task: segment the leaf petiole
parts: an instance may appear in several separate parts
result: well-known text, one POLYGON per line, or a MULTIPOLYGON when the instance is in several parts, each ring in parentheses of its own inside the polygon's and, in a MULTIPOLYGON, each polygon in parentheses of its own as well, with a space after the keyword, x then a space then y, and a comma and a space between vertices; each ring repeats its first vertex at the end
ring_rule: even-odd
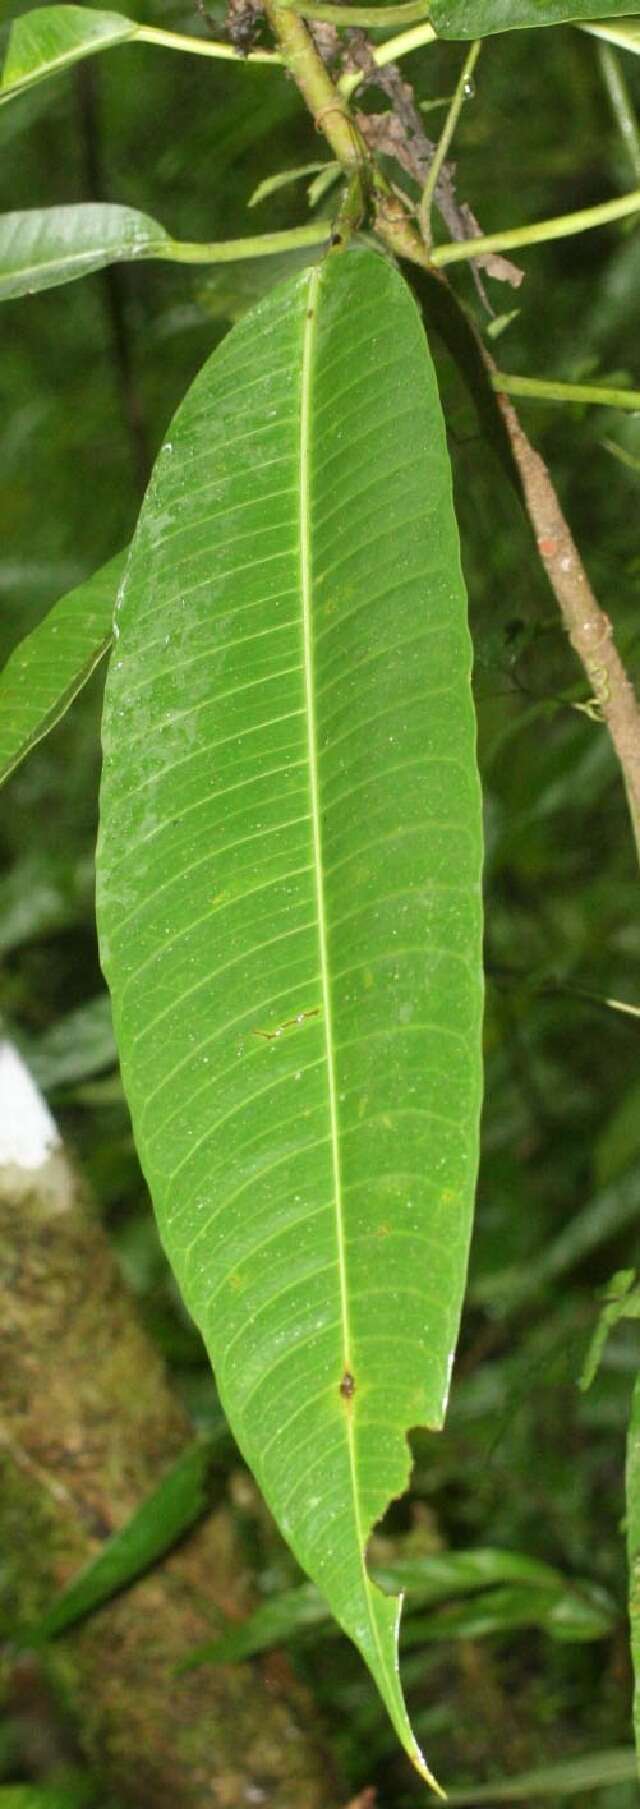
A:
POLYGON ((542 243, 579 233, 617 220, 640 211, 640 187, 619 198, 568 214, 465 241, 448 243, 436 247, 431 254, 431 262, 437 268, 455 262, 471 259, 480 255, 538 243, 542 243))

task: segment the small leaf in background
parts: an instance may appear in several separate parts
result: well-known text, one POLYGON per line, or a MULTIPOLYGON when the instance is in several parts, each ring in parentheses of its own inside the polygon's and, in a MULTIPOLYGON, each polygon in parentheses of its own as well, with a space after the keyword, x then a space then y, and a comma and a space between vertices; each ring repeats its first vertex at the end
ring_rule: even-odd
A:
POLYGON ((83 920, 91 906, 94 883, 93 862, 89 856, 75 862, 61 854, 59 862, 54 862, 50 856, 31 853, 16 863, 4 877, 0 876, 0 955, 5 955, 27 943, 83 920))
POLYGON ((0 218, 0 302, 63 284, 101 269, 114 262, 161 255, 172 242, 161 226, 148 216, 131 208, 107 204, 87 203, 3 214, 0 218))
POLYGON ((17 646, 0 675, 0 784, 62 717, 107 650, 112 638, 112 620, 118 588, 124 570, 126 554, 121 553, 53 606, 41 623, 17 646))
POLYGON ((67 1587, 37 1623, 17 1633, 15 1642, 24 1646, 38 1646, 59 1635, 107 1601, 118 1591, 128 1586, 171 1548, 205 1511, 209 1499, 208 1482, 217 1444, 227 1429, 220 1415, 220 1432, 197 1440, 183 1453, 152 1494, 121 1529, 110 1538, 94 1559, 67 1587))
POLYGON ((132 21, 119 13, 95 11, 80 5, 60 5, 35 9, 13 22, 11 26, 0 86, 0 104, 15 94, 87 56, 136 37, 138 26, 132 21))
POLYGON ((340 165, 330 164, 325 160, 310 163, 290 170, 282 171, 263 179, 254 190, 249 199, 248 206, 252 208, 258 205, 275 193, 309 175, 330 170, 340 169, 340 165))
POLYGON ((117 1058, 109 996, 103 993, 60 1019, 28 1049, 28 1063, 36 1081, 44 1092, 85 1079, 115 1065, 117 1058))
POLYGON ((370 1531, 409 1478, 408 1429, 443 1424, 464 1284, 475 1180, 480 1089, 480 819, 466 611, 441 409, 418 310, 399 273, 381 256, 358 247, 281 287, 235 327, 201 372, 169 430, 138 525, 125 583, 106 700, 99 870, 99 927, 126 1093, 168 1256, 208 1347, 231 1428, 292 1548, 369 1664, 401 1741, 423 1775, 429 1775, 408 1723, 397 1671, 398 1602, 372 1585, 364 1559, 370 1531))

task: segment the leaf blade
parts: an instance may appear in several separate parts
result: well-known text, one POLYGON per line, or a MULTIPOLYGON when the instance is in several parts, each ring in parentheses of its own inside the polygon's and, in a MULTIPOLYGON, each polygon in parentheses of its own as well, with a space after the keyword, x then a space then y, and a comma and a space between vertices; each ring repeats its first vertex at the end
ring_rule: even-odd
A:
POLYGON ((14 650, 0 676, 0 785, 39 742, 55 725, 91 675, 110 645, 113 608, 126 557, 122 552, 54 605, 46 617, 14 650))
POLYGON ((183 403, 157 466, 131 554, 106 705, 98 899, 102 957, 112 996, 125 1085, 166 1246, 191 1310, 204 1333, 234 1432, 295 1552, 368 1662, 403 1744, 425 1776, 429 1775, 411 1733, 396 1671, 399 1604, 372 1584, 365 1565, 366 1538, 390 1499, 407 1485, 409 1426, 442 1423, 466 1265, 479 1113, 479 806, 469 685, 470 654, 445 442, 435 382, 416 307, 397 272, 376 254, 358 249, 284 285, 234 328, 183 403), (435 1263, 440 1285, 424 1304, 413 1279, 435 1263))
POLYGON ((14 21, 10 31, 0 85, 0 105, 44 79, 88 56, 137 37, 138 25, 123 15, 106 11, 92 11, 80 5, 54 5, 35 9, 14 21))
POLYGON ((8 213, 0 216, 0 302, 63 284, 99 270, 114 262, 145 257, 162 256, 173 243, 162 227, 150 217, 131 208, 105 203, 84 203, 75 205, 8 213))

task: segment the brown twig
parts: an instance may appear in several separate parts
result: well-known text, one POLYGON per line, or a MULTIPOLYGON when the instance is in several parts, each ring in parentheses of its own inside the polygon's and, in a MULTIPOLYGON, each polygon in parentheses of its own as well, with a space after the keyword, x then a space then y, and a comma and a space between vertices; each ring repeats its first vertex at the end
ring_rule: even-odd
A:
POLYGON ((637 849, 640 857, 640 708, 632 685, 615 646, 611 622, 596 600, 544 460, 529 442, 510 400, 498 391, 498 401, 522 484, 524 498, 539 552, 557 602, 568 637, 584 669, 601 716, 608 729, 622 771, 637 849))
MULTIPOLYGON (((637 849, 640 857, 640 707, 616 649, 609 620, 596 601, 544 461, 529 442, 510 399, 498 393, 498 403, 522 486, 523 496, 536 541, 571 644, 581 662, 600 714, 608 729, 622 771, 637 849)), ((265 0, 265 9, 289 69, 335 155, 349 174, 367 162, 368 187, 372 199, 374 230, 393 255, 435 274, 428 251, 411 216, 410 206, 378 170, 366 139, 366 120, 353 121, 324 64, 303 20, 275 0, 265 0)), ((402 94, 396 90, 394 144, 403 137, 405 158, 415 159, 415 122, 402 81, 402 94)), ((476 336, 485 367, 492 374, 496 369, 480 338, 476 336)), ((456 237, 469 237, 457 221, 456 237)), ((369 61, 361 49, 360 58, 369 61)))

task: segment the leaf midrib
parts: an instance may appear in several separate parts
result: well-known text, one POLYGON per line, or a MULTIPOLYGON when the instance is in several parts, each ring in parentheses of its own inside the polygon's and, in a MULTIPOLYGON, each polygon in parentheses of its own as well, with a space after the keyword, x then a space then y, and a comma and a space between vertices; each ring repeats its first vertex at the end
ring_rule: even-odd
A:
MULTIPOLYGON (((330 984, 320 802, 318 744, 315 692, 312 544, 311 539, 311 448, 313 381, 322 266, 310 273, 305 314, 302 354, 299 457, 300 471, 300 568, 303 638, 303 659, 314 877, 328 1097, 338 1259, 343 1374, 353 1374, 347 1279, 345 1234, 330 984)), ((383 1675, 387 1671, 371 1600, 371 1584, 365 1564, 365 1530, 362 1524, 355 1449, 353 1403, 345 1401, 344 1423, 349 1459, 355 1528, 357 1537, 363 1589, 371 1631, 383 1675)))
POLYGON ((320 280, 320 271, 311 273, 308 291, 308 306, 305 313, 301 382, 299 462, 300 466, 299 513, 300 569, 303 637, 303 676, 305 696, 314 886, 316 907, 330 1127, 330 1139, 334 1186, 344 1370, 351 1370, 350 1340, 337 1105, 337 1094, 333 1048, 331 993, 329 981, 328 945, 324 891, 319 782, 312 611, 313 607, 313 586, 311 540, 311 443, 313 376, 320 280))

